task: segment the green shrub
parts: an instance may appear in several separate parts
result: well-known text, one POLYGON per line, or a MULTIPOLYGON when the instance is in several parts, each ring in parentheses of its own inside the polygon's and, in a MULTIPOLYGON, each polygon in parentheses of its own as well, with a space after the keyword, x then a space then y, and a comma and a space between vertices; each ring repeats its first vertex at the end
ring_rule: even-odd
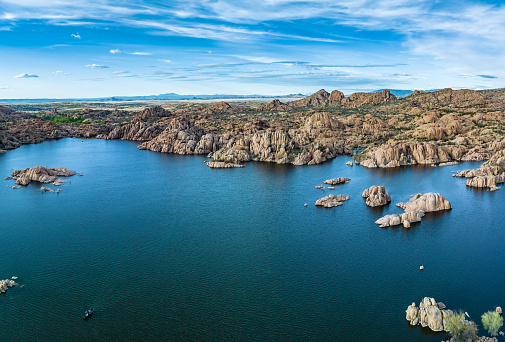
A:
POLYGON ((472 321, 468 321, 464 319, 465 313, 460 312, 454 313, 448 312, 445 322, 445 327, 452 337, 451 341, 459 342, 476 341, 477 339, 477 333, 478 329, 476 324, 472 321))
POLYGON ((486 329, 491 336, 498 336, 498 332, 501 327, 503 326, 504 320, 502 316, 500 316, 498 312, 494 311, 495 312, 489 311, 481 316, 484 329, 486 329))

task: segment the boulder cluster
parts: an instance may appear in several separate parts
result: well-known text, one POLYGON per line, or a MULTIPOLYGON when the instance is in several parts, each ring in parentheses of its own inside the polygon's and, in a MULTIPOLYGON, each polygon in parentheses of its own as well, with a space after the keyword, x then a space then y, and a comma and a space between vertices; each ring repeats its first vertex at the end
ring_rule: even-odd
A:
POLYGON ((330 195, 317 200, 315 204, 317 206, 322 206, 326 208, 330 208, 339 206, 343 205, 342 201, 346 201, 350 199, 350 197, 345 195, 339 194, 341 195, 336 195, 330 194, 330 195))
POLYGON ((425 213, 428 212, 453 209, 451 203, 438 193, 429 193, 423 194, 419 193, 411 198, 408 202, 395 204, 399 207, 403 209, 406 213, 387 215, 374 222, 382 228, 403 224, 404 228, 410 228, 411 223, 416 222, 420 222, 425 213))
POLYGON ((13 280, 18 278, 16 277, 12 277, 12 279, 10 279, 0 280, 0 293, 5 293, 9 287, 10 288, 11 288, 17 285, 19 285, 13 280))
POLYGON ((382 206, 387 204, 387 203, 391 202, 391 198, 389 193, 386 193, 385 186, 376 186, 374 185, 369 188, 364 190, 362 197, 366 199, 366 205, 372 207, 382 206))
POLYGON ((427 327, 434 331, 447 331, 445 320, 448 315, 453 313, 452 310, 445 310, 445 305, 440 302, 436 302, 434 298, 425 297, 417 307, 414 302, 406 309, 406 319, 414 326, 419 324, 423 327, 427 327))
POLYGON ((76 174, 76 171, 65 169, 67 168, 47 168, 40 166, 35 166, 37 167, 22 169, 24 170, 15 170, 11 172, 12 178, 16 180, 16 184, 26 186, 32 181, 43 183, 49 183, 57 186, 62 184, 66 182, 66 181, 58 177, 66 177, 71 176, 76 174))

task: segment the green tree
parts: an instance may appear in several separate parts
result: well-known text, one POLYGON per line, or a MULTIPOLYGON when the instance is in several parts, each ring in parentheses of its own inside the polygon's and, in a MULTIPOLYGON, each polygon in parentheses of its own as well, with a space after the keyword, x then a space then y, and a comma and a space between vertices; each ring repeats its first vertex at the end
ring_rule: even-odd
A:
POLYGON ((488 332, 491 336, 498 336, 498 332, 501 327, 503 326, 504 320, 502 316, 497 312, 487 311, 489 312, 485 313, 481 316, 483 325, 484 327, 488 332))
POLYGON ((453 313, 449 311, 445 320, 445 327, 452 337, 451 341, 458 342, 462 342, 477 341, 477 333, 478 329, 476 324, 472 321, 468 321, 464 319, 466 313, 459 312, 453 313))

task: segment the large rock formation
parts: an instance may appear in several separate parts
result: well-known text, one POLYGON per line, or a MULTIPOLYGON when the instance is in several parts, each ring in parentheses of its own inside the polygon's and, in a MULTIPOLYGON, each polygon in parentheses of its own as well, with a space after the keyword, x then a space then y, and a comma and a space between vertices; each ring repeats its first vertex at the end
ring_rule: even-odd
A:
POLYGON ((345 195, 339 194, 341 195, 336 195, 330 194, 330 195, 317 200, 315 204, 317 206, 323 206, 326 208, 330 208, 339 206, 343 205, 342 201, 346 201, 350 199, 350 197, 345 195))
POLYGON ((436 164, 442 162, 448 162, 455 159, 460 160, 468 150, 465 147, 453 145, 439 146, 433 143, 419 143, 414 142, 410 143, 388 144, 367 149, 360 153, 355 155, 354 159, 356 163, 369 168, 382 167, 382 168, 395 167, 407 165, 426 164, 436 164))
POLYGON ((410 224, 416 222, 420 222, 422 218, 425 214, 424 211, 415 211, 413 212, 407 212, 400 214, 395 214, 387 215, 383 217, 378 219, 375 223, 379 225, 380 228, 384 228, 397 225, 404 224, 404 228, 410 228, 410 224))
POLYGON ((408 202, 402 203, 398 203, 395 205, 407 212, 415 212, 419 211, 428 212, 453 209, 451 203, 447 200, 439 193, 431 193, 421 194, 421 193, 412 197, 408 202))
POLYGON ((373 207, 386 205, 387 203, 391 201, 391 198, 388 192, 387 194, 384 186, 376 186, 374 185, 369 188, 364 190, 362 197, 366 199, 366 205, 373 207))
POLYGON ((148 141, 153 139, 160 134, 164 130, 160 126, 154 125, 139 121, 137 121, 124 125, 118 126, 111 131, 105 138, 109 140, 118 139, 136 141, 148 141))
POLYGON ((24 170, 16 170, 11 172, 12 178, 16 179, 16 184, 22 185, 26 186, 32 181, 43 183, 50 183, 54 185, 60 185, 66 181, 57 177, 66 177, 71 176, 76 174, 75 171, 64 168, 50 168, 50 169, 40 166, 35 166, 37 167, 22 169, 24 170))
POLYGON ((446 307, 441 303, 437 303, 434 298, 425 297, 420 303, 418 308, 414 303, 407 308, 406 313, 406 317, 407 321, 409 321, 411 325, 416 325, 421 324, 422 327, 427 327, 436 332, 442 331, 446 331, 445 321, 445 317, 447 317, 447 314, 453 312, 450 310, 441 310, 440 307, 446 307))
MULTIPOLYGON (((163 107, 159 106, 156 106, 152 107, 148 107, 144 109, 135 115, 134 120, 135 121, 147 121, 153 119, 158 119, 160 118, 169 116, 171 114, 170 111, 164 109, 163 107)), ((126 139, 129 140, 133 140, 131 139, 126 139)))
POLYGON ((497 184, 505 182, 505 175, 501 174, 503 175, 492 176, 494 175, 481 176, 477 176, 466 181, 466 185, 471 187, 486 188, 493 191, 496 190, 500 189, 497 185, 497 184))

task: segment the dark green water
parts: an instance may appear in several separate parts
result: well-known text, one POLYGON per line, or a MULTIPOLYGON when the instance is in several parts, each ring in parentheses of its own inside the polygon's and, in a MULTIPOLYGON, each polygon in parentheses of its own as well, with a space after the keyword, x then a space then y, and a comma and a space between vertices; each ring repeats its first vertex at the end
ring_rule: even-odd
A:
POLYGON ((404 311, 412 301, 418 302, 425 296, 434 297, 452 309, 464 308, 480 325, 480 315, 498 305, 505 306, 505 262, 503 256, 505 241, 505 188, 494 193, 466 188, 464 179, 451 178, 451 170, 478 167, 480 163, 434 168, 403 168, 391 170, 377 170, 346 166, 347 156, 322 165, 306 167, 252 163, 241 169, 215 170, 207 168, 202 157, 169 155, 137 150, 135 142, 64 139, 25 146, 0 156, 0 240, 0 280, 19 275, 19 286, 0 296, 0 341, 57 341, 62 340, 145 341, 440 341, 447 335, 407 325, 404 311), (393 205, 374 210, 367 207, 361 197, 362 190, 374 184, 385 186, 396 204, 419 192, 439 192, 452 202, 454 210, 440 214, 427 214, 423 221, 410 229, 396 228, 381 229, 373 222, 384 214, 403 212, 393 205), (15 191, 8 186, 14 182, 2 180, 11 170, 35 166, 65 167, 84 173, 84 177, 72 176, 60 194, 39 192, 37 183, 15 191), (351 199, 338 209, 315 208, 314 201, 330 193, 350 195, 351 199), (341 176, 352 178, 350 183, 338 186, 334 191, 315 189, 323 180, 341 176), (96 307, 96 314, 86 322, 81 314, 90 306, 96 307))

